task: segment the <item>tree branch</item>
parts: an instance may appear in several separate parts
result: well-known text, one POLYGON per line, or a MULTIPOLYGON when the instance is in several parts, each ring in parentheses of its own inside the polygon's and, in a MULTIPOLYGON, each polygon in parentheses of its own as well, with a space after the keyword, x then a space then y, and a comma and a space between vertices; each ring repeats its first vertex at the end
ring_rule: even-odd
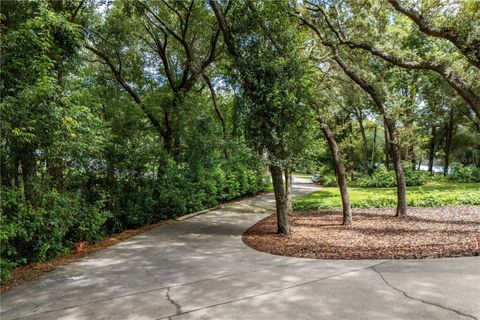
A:
POLYGON ((104 61, 104 62, 110 69, 116 79, 120 84, 127 92, 146 115, 155 129, 159 132, 162 137, 165 138, 165 133, 161 125, 158 121, 154 116, 150 110, 148 110, 142 102, 140 97, 136 91, 124 80, 118 68, 114 65, 106 54, 92 46, 86 44, 86 48, 97 56, 104 61))
POLYGON ((454 30, 453 28, 439 27, 434 26, 428 23, 422 15, 414 10, 401 5, 400 1, 396 0, 387 0, 393 6, 396 11, 400 12, 410 18, 418 27, 424 33, 431 36, 448 40, 466 57, 470 64, 480 70, 480 39, 469 39, 468 34, 464 35, 454 30))
MULTIPOLYGON (((464 81, 449 68, 443 64, 435 61, 425 60, 427 61, 405 61, 402 59, 387 52, 378 49, 369 43, 356 41, 358 42, 348 40, 343 37, 336 31, 325 12, 318 5, 316 11, 321 12, 329 28, 336 36, 340 45, 346 45, 352 49, 361 49, 369 52, 375 56, 400 67, 410 70, 430 70, 442 76, 449 84, 471 107, 480 120, 480 96, 475 93, 464 81)), ((310 27, 322 39, 326 39, 325 35, 315 26, 310 22, 303 18, 302 22, 310 27)))

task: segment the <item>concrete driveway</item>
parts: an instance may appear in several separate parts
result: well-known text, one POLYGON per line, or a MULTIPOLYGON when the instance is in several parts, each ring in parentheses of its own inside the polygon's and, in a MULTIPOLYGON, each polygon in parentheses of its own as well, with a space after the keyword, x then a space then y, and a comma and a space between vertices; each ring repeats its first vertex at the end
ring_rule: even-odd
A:
MULTIPOLYGON (((58 269, 36 280, 14 289, 1 296, 1 319, 277 319, 480 319, 480 258, 392 261, 384 260, 344 261, 312 260, 275 256, 255 251, 244 245, 241 239, 242 232, 272 210, 274 206, 274 197, 270 194, 230 204, 224 208, 180 222, 163 226, 96 253, 80 261, 58 269)), ((313 184, 298 184, 293 188, 296 195, 314 191, 313 184)))

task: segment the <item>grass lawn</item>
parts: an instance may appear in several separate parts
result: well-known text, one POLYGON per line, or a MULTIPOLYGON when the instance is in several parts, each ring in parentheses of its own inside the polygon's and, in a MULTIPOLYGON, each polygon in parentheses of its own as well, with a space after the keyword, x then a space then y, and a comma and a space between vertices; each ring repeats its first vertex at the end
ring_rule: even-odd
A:
MULTIPOLYGON (((409 206, 431 207, 436 206, 469 205, 480 205, 480 183, 459 183, 437 182, 430 182, 423 186, 413 187, 407 187, 407 202, 409 206)), ((366 188, 352 187, 348 189, 352 208, 394 208, 396 205, 396 188, 366 188)), ((318 191, 300 198, 294 201, 294 206, 295 210, 311 210, 337 208, 341 208, 341 201, 338 187, 325 187, 318 191)))

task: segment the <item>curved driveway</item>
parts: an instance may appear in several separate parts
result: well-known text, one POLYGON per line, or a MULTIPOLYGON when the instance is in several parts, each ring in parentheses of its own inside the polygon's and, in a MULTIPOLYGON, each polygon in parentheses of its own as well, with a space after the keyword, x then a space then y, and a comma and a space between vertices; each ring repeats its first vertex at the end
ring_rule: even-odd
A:
MULTIPOLYGON (((273 196, 269 194, 230 204, 223 208, 176 223, 163 226, 96 253, 80 261, 58 269, 36 280, 14 289, 1 296, 1 319, 274 319, 480 319, 480 258, 393 261, 385 260, 345 261, 314 260, 275 256, 256 251, 244 245, 241 239, 242 232, 272 210, 274 206, 273 196)), ((293 188, 296 195, 313 191, 313 185, 297 184, 293 188)))

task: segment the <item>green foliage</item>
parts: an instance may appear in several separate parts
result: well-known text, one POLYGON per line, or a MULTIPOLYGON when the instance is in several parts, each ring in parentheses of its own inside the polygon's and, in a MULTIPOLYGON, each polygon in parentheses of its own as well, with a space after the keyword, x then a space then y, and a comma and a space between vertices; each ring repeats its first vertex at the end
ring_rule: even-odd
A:
POLYGON ((117 202, 110 212, 105 210, 105 202, 100 196, 93 205, 89 205, 79 192, 59 192, 40 180, 35 183, 35 201, 25 202, 23 189, 15 188, 2 188, 2 207, 0 240, 1 244, 0 251, 5 269, 2 279, 8 278, 8 269, 16 265, 32 261, 43 261, 65 252, 75 243, 82 241, 96 242, 108 234, 130 228, 139 227, 163 219, 172 218, 214 206, 224 201, 233 199, 246 194, 254 194, 265 188, 265 174, 263 170, 240 163, 228 163, 220 164, 213 170, 192 171, 190 168, 170 162, 161 180, 151 177, 144 177, 130 180, 118 181, 115 191, 117 202))
POLYGON ((409 186, 420 186, 426 183, 428 179, 428 173, 424 171, 414 170, 413 170, 411 166, 404 166, 404 169, 406 181, 406 185, 409 186))
POLYGON ((477 168, 469 166, 464 166, 460 164, 454 164, 451 168, 451 172, 447 175, 447 179, 448 181, 457 182, 480 182, 480 168, 477 167, 477 168))
POLYGON ((299 32, 298 25, 292 22, 284 13, 286 1, 267 1, 263 2, 237 2, 232 9, 232 14, 236 17, 232 22, 232 32, 238 54, 232 58, 236 61, 235 65, 240 75, 239 82, 243 84, 244 95, 237 107, 244 118, 245 122, 247 140, 254 150, 261 152, 267 152, 271 162, 281 166, 291 162, 304 148, 308 140, 306 134, 313 119, 310 109, 306 105, 305 95, 311 87, 308 65, 304 50, 301 50, 303 38, 299 32))
POLYGON ((322 174, 317 182, 323 186, 327 187, 331 187, 338 186, 337 181, 335 174, 326 174, 324 175, 322 174))
MULTIPOLYGON (((1 8, 0 129, 1 210, 0 249, 1 281, 7 279, 10 268, 34 261, 45 260, 67 251, 78 241, 95 242, 112 233, 204 209, 238 197, 271 188, 265 176, 265 162, 321 175, 320 183, 326 186, 337 186, 330 153, 315 122, 311 102, 318 103, 337 139, 351 182, 374 189, 352 188, 352 206, 357 207, 395 206, 394 188, 395 174, 385 168, 376 170, 371 177, 357 177, 354 171, 377 166, 389 153, 381 116, 373 110, 371 100, 350 82, 331 59, 331 50, 325 48, 287 13, 292 9, 290 1, 241 1, 232 3, 225 17, 239 56, 219 54, 224 44, 211 7, 202 1, 194 1, 191 7, 176 1, 37 1, 4 1, 1 8), (216 106, 202 76, 202 72, 209 76, 216 92, 216 106), (84 46, 93 46, 105 55, 94 54, 84 46)), ((450 162, 460 162, 444 180, 459 182, 480 182, 478 121, 442 78, 428 73, 405 72, 361 51, 339 46, 339 54, 385 95, 386 107, 397 125, 402 158, 416 161, 428 158, 431 144, 433 158, 451 156, 450 162), (452 137, 450 155, 445 145, 449 132, 452 137)), ((409 19, 393 14, 387 5, 345 2, 335 11, 349 38, 367 41, 400 57, 439 61, 451 67, 452 75, 459 75, 473 92, 478 92, 478 71, 468 69, 461 55, 441 41, 435 41, 412 29, 409 19)), ((409 188, 408 205, 478 204, 478 184, 445 184, 409 188)), ((298 208, 340 207, 337 189, 324 188, 319 193, 297 201, 298 208)), ((408 186, 420 186, 427 180, 424 173, 412 170, 410 164, 404 166, 408 186)), ((338 41, 326 26, 319 23, 328 41, 338 41)), ((427 18, 438 25, 449 22, 436 14, 427 18)), ((461 12, 475 12, 461 5, 461 12)), ((325 14, 334 14, 332 5, 325 14)))
POLYGON ((8 281, 11 277, 10 272, 16 265, 15 263, 7 259, 1 258, 0 259, 0 282, 8 281))
POLYGON ((382 167, 373 172, 371 176, 364 177, 358 181, 358 185, 362 187, 378 187, 376 188, 385 187, 389 187, 396 186, 395 172, 388 170, 382 167))
MULTIPOLYGON (((408 206, 420 206, 427 207, 461 205, 480 205, 480 183, 460 183, 432 182, 423 186, 411 187, 407 189, 407 202, 408 206)), ((349 188, 349 192, 352 208, 392 208, 396 207, 396 188, 349 188)), ((341 200, 338 188, 322 188, 320 191, 307 195, 295 200, 294 205, 295 210, 311 210, 337 208, 342 208, 341 200)))
POLYGON ((106 234, 104 224, 110 213, 98 209, 102 204, 87 205, 78 192, 59 193, 54 189, 42 190, 46 186, 38 183, 35 190, 35 201, 31 203, 26 202, 23 195, 23 190, 16 188, 2 188, 1 219, 2 228, 1 237, 1 247, 0 252, 3 258, 16 263, 23 263, 29 261, 43 261, 66 251, 71 243, 81 241, 95 241, 100 239, 106 234))
MULTIPOLYGON (((359 179, 358 184, 360 187, 373 188, 379 188, 392 187, 396 186, 396 181, 395 172, 382 167, 373 172, 371 176, 364 177, 359 179)), ((428 177, 426 172, 414 170, 409 166, 404 166, 405 177, 407 186, 421 186, 427 181, 428 177)))

